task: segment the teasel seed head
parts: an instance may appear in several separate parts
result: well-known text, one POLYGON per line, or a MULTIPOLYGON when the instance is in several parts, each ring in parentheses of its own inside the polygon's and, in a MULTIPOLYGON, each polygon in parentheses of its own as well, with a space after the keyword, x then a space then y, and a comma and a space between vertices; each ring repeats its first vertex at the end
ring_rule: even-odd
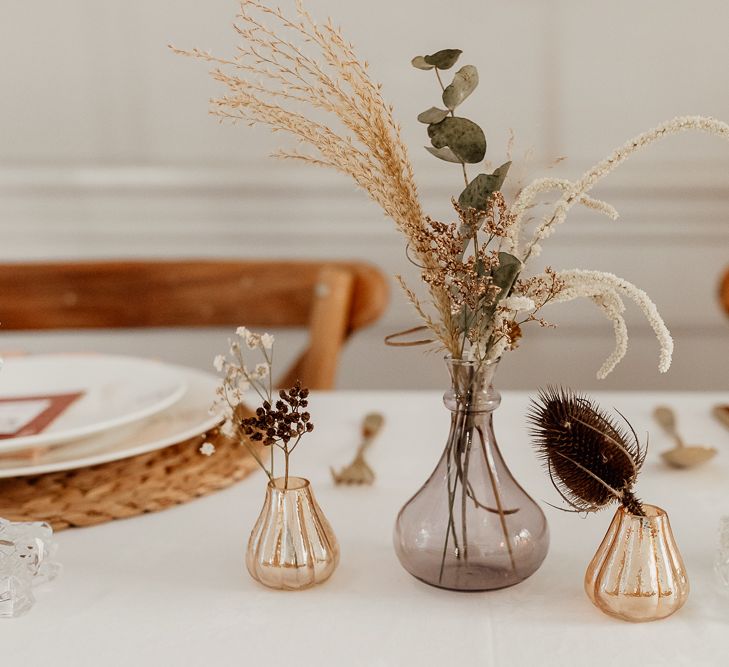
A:
POLYGON ((565 388, 549 387, 540 391, 537 399, 532 400, 528 416, 534 446, 558 492, 574 511, 594 512, 614 502, 619 502, 633 515, 644 516, 642 505, 632 491, 645 458, 647 448, 641 444, 632 426, 623 418, 625 425, 621 424, 587 397, 565 388))

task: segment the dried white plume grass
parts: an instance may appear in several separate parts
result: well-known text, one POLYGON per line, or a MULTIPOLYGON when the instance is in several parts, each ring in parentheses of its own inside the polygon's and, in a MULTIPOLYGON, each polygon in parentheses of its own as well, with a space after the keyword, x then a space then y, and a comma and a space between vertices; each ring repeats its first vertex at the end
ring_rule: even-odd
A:
MULTIPOLYGON (((173 51, 213 63, 212 77, 228 88, 228 94, 212 100, 212 113, 221 119, 268 126, 273 132, 285 132, 296 138, 301 149, 276 151, 276 157, 332 168, 350 176, 393 220, 406 239, 414 260, 426 270, 432 269, 432 239, 421 207, 410 161, 391 107, 382 99, 381 86, 370 79, 367 63, 358 59, 352 46, 332 23, 317 24, 298 0, 293 18, 256 0, 242 0, 235 29, 244 42, 228 60, 197 49, 173 51)), ((729 139, 729 124, 701 116, 682 116, 663 123, 625 143, 575 181, 555 178, 539 178, 521 190, 504 218, 511 220, 500 247, 525 262, 539 254, 541 241, 550 236, 565 219, 570 209, 578 203, 616 219, 619 215, 611 205, 587 195, 594 185, 631 155, 663 137, 695 129, 729 139), (528 214, 539 196, 554 189, 562 193, 527 241, 522 240, 528 214)), ((656 335, 660 348, 659 370, 664 373, 670 365, 674 343, 654 304, 641 289, 611 274, 592 271, 575 270, 556 273, 563 286, 551 302, 556 303, 583 297, 591 299, 613 323, 616 347, 597 374, 604 378, 624 356, 627 348, 627 330, 623 316, 625 296, 640 306, 656 335)), ((407 296, 434 337, 456 357, 463 352, 459 323, 454 320, 447 286, 428 284, 431 302, 438 314, 432 317, 413 290, 398 278, 407 296)), ((505 336, 493 337, 510 323, 518 329, 517 312, 502 308, 494 313, 491 328, 484 329, 484 340, 475 341, 474 346, 496 356, 510 346, 505 336)), ((536 296, 515 288, 511 295, 518 298, 536 296)), ((556 274, 547 272, 542 276, 548 283, 556 274)), ((538 306, 527 321, 534 321, 538 306)))

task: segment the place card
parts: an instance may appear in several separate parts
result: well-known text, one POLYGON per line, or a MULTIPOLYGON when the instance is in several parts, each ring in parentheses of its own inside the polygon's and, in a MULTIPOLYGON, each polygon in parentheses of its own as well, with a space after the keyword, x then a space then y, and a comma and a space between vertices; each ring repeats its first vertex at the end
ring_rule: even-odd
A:
POLYGON ((83 395, 83 392, 44 396, 12 397, 0 398, 0 439, 30 436, 39 434, 64 412, 72 404, 83 395))

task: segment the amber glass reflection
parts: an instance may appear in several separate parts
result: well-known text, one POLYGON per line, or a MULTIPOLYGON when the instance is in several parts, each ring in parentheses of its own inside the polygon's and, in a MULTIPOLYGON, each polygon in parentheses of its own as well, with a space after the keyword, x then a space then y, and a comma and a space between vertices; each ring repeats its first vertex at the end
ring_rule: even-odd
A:
POLYGON ((288 488, 284 488, 284 478, 273 479, 268 484, 263 508, 249 539, 246 557, 246 566, 251 576, 268 587, 285 590, 300 590, 321 583, 330 577, 339 563, 339 548, 334 532, 317 503, 308 480, 296 477, 288 477, 288 488))
POLYGON ((602 542, 587 570, 585 578, 585 589, 588 596, 599 609, 607 614, 627 621, 640 622, 656 620, 667 617, 682 607, 689 595, 689 584, 684 565, 673 535, 667 514, 661 508, 644 504, 645 517, 632 515, 622 507, 618 509, 602 542))

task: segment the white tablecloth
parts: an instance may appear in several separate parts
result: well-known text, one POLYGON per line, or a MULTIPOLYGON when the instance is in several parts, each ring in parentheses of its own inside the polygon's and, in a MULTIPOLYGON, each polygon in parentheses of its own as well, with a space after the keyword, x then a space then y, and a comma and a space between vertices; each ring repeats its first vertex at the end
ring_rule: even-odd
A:
MULTIPOLYGON (((729 599, 717 593, 712 570, 720 514, 729 514, 729 432, 709 417, 711 404, 729 401, 729 394, 596 394, 602 404, 623 410, 641 434, 651 430, 651 449, 637 490, 642 499, 667 509, 690 576, 692 591, 685 608, 664 621, 635 625, 614 620, 595 610, 582 591, 583 574, 611 519, 612 510, 585 519, 544 506, 553 533, 549 555, 540 570, 521 585, 492 593, 462 594, 435 589, 418 582, 400 567, 391 544, 392 527, 398 509, 427 477, 444 446, 449 418, 436 393, 347 392, 315 395, 310 404, 317 428, 293 456, 293 471, 310 479, 320 503, 336 531, 341 545, 341 565, 327 584, 296 594, 271 591, 253 582, 244 569, 244 547, 264 497, 264 477, 259 472, 230 489, 168 511, 86 529, 69 530, 58 534, 64 571, 48 590, 39 592, 36 607, 24 618, 0 621, 0 663, 9 666, 198 665, 202 666, 283 665, 451 666, 729 665, 729 599), (660 465, 659 452, 670 444, 651 422, 651 410, 659 401, 676 407, 687 440, 717 446, 720 456, 700 470, 675 472, 660 465), (345 464, 357 444, 359 421, 371 409, 386 414, 386 427, 369 454, 379 479, 370 489, 333 487, 327 466, 345 464)), ((526 394, 507 392, 495 419, 497 438, 513 472, 535 499, 560 502, 532 453, 525 427, 526 394)))

